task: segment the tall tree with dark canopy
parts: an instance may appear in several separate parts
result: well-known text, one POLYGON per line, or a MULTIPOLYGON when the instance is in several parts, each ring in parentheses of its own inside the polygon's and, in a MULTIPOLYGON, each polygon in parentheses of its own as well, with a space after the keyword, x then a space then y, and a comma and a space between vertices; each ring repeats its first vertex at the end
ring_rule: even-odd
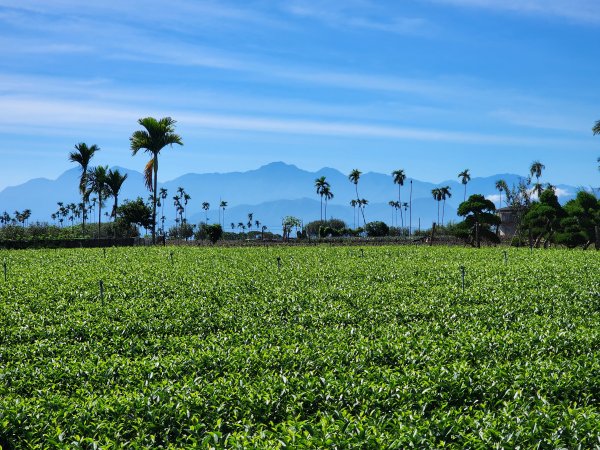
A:
POLYGON ((533 192, 537 192, 538 198, 542 195, 543 187, 539 181, 543 171, 545 169, 545 165, 538 160, 536 160, 531 164, 530 169, 530 175, 536 177, 536 182, 533 189, 533 192))
MULTIPOLYGON (((405 178, 406 180, 406 175, 403 169, 399 169, 392 172, 393 182, 398 185, 398 203, 402 205, 401 196, 401 188, 404 184, 405 178)), ((404 226, 404 220, 402 212, 402 210, 400 207, 401 225, 403 228, 404 226)))
POLYGON ((121 188, 124 182, 127 178, 129 174, 121 174, 118 169, 113 170, 111 169, 107 172, 106 179, 106 183, 108 194, 114 198, 114 203, 113 208, 111 212, 111 217, 116 217, 116 214, 118 206, 118 196, 121 188))
POLYGON ((96 152, 101 149, 95 144, 88 147, 84 142, 75 145, 75 151, 69 154, 69 161, 79 164, 81 169, 81 174, 79 184, 79 190, 82 197, 82 201, 84 206, 82 214, 82 231, 85 235, 86 204, 88 199, 87 183, 89 163, 96 152))
POLYGON ((466 191, 468 182, 471 180, 469 169, 465 169, 465 170, 459 173, 458 176, 461 180, 461 182, 464 186, 464 196, 463 201, 466 201, 466 191))
POLYGON ((322 176, 316 179, 315 180, 315 184, 316 192, 320 197, 320 219, 322 222, 323 218, 323 202, 324 190, 329 187, 329 183, 326 180, 326 176, 322 176))
POLYGON ((348 176, 349 180, 355 185, 356 197, 358 206, 363 218, 363 224, 366 225, 366 221, 364 213, 364 207, 366 204, 359 198, 358 191, 358 184, 360 177, 362 173, 357 169, 353 169, 348 176))
POLYGON ((88 170, 87 182, 89 187, 89 191, 98 194, 98 238, 101 238, 101 217, 103 200, 107 197, 107 178, 108 166, 98 166, 88 170))
POLYGON ((548 188, 541 192, 539 200, 532 203, 530 208, 523 218, 523 225, 525 230, 529 231, 533 239, 531 245, 538 247, 544 239, 544 246, 548 247, 550 243, 554 242, 554 234, 561 230, 560 223, 561 219, 566 215, 553 189, 548 188))
POLYGON ((147 187, 153 193, 152 204, 152 242, 156 244, 156 215, 157 193, 158 157, 163 148, 168 145, 172 146, 174 144, 183 145, 182 138, 174 132, 176 121, 169 117, 166 117, 159 120, 151 117, 139 119, 138 123, 145 128, 142 130, 135 131, 130 138, 130 146, 133 155, 136 155, 138 151, 142 149, 151 154, 151 158, 146 165, 144 171, 145 182, 147 187))

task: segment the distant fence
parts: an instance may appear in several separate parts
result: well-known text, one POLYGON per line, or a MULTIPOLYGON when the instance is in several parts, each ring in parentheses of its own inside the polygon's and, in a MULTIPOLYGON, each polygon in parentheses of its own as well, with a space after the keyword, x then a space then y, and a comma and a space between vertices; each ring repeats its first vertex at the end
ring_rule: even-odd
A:
POLYGON ((42 248, 92 248, 120 246, 146 245, 145 239, 137 238, 103 238, 99 239, 57 239, 21 240, 8 240, 0 241, 0 248, 7 249, 19 249, 42 248))

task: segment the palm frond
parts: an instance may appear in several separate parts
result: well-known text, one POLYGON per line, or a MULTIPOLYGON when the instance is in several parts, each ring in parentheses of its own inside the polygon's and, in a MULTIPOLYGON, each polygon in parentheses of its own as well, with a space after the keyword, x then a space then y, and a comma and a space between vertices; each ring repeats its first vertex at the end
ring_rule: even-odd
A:
POLYGON ((152 191, 153 181, 154 157, 147 162, 143 172, 144 176, 145 184, 148 189, 148 190, 152 191))

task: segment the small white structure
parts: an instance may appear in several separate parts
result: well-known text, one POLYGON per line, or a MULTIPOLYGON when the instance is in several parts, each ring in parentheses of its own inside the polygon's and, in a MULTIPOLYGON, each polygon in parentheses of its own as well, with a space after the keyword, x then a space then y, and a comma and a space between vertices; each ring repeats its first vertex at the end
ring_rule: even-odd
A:
POLYGON ((501 223, 499 229, 499 236, 502 238, 511 238, 515 233, 517 229, 518 221, 518 209, 514 207, 509 206, 509 207, 500 208, 496 210, 496 214, 500 217, 501 223))

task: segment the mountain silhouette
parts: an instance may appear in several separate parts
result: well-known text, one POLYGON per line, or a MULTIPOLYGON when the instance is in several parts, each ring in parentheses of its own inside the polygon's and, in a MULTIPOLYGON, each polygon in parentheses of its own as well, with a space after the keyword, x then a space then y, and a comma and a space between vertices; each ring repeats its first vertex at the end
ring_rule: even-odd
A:
MULTIPOLYGON (((218 206, 221 200, 227 201, 228 205, 225 211, 225 230, 231 230, 231 223, 248 222, 248 213, 253 213, 253 221, 258 220, 272 231, 280 231, 282 218, 288 215, 296 216, 306 223, 320 218, 320 199, 314 186, 315 178, 326 176, 334 196, 328 203, 326 216, 343 219, 349 226, 354 226, 356 220, 349 202, 356 198, 355 185, 349 181, 347 175, 333 168, 325 167, 314 172, 303 170, 295 166, 281 162, 274 162, 252 170, 241 172, 217 173, 189 173, 168 181, 158 183, 159 187, 167 188, 168 196, 164 203, 164 211, 168 225, 174 224, 175 210, 172 199, 180 186, 192 197, 187 206, 187 218, 190 223, 198 223, 207 219, 210 224, 222 220, 218 206), (208 214, 202 210, 202 202, 210 202, 208 214)), ((52 222, 51 214, 57 210, 57 202, 70 203, 80 203, 78 184, 80 171, 77 167, 65 172, 56 179, 36 178, 17 186, 8 187, 0 192, 0 212, 6 211, 10 214, 27 209, 32 211, 31 221, 52 222)), ((446 201, 444 219, 446 223, 460 219, 456 215, 457 206, 463 201, 464 187, 457 179, 436 183, 412 179, 413 227, 429 228, 437 218, 437 204, 432 198, 431 189, 441 186, 451 186, 452 197, 446 201)), ((398 186, 393 183, 391 175, 372 172, 368 172, 361 175, 358 185, 359 197, 367 199, 369 203, 365 209, 366 221, 382 220, 391 225, 393 210, 387 203, 391 200, 398 200, 398 186)), ((467 186, 467 196, 476 193, 488 196, 498 204, 498 192, 495 188, 496 181, 502 178, 511 186, 518 183, 520 176, 513 174, 499 174, 487 177, 473 177, 467 186)), ((146 200, 151 193, 144 187, 143 175, 138 171, 120 167, 111 167, 129 175, 119 196, 120 204, 126 199, 134 199, 139 196, 146 200)), ((577 190, 574 186, 558 185, 558 192, 561 203, 572 198, 577 190)), ((409 202, 410 178, 407 178, 402 189, 402 202, 409 202)), ((111 209, 112 198, 106 200, 105 212, 111 209)))

